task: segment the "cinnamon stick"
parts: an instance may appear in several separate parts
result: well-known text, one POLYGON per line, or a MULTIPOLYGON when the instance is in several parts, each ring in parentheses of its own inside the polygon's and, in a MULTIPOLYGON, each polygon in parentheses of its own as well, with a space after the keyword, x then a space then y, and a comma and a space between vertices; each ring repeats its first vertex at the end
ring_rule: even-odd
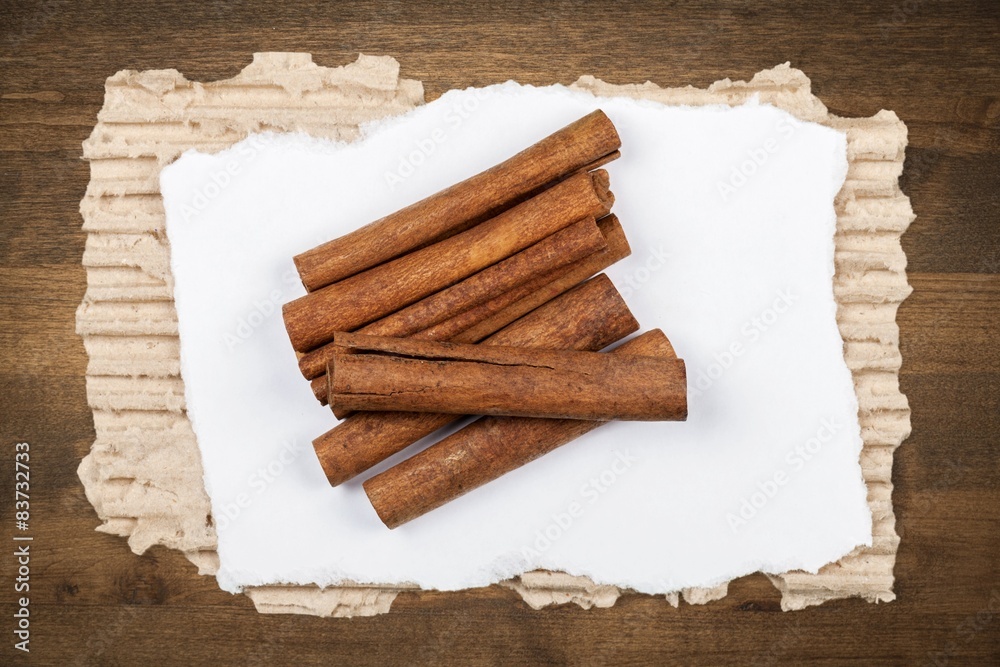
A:
MULTIPOLYGON (((359 329, 358 333, 373 335, 402 337, 410 336, 492 300, 524 284, 533 284, 539 277, 552 275, 553 271, 607 248, 605 236, 593 219, 589 218, 570 225, 520 252, 469 277, 454 285, 359 329)), ((333 345, 327 344, 303 355, 299 360, 299 367, 305 377, 310 380, 324 373, 332 354, 333 345)))
POLYGON ((451 232, 467 228, 500 212, 508 205, 572 172, 606 162, 609 157, 616 156, 621 143, 613 124, 602 111, 598 110, 574 122, 496 166, 344 236, 321 245, 293 258, 306 290, 312 291, 346 278, 447 236, 451 232))
POLYGON ((552 418, 560 419, 661 421, 686 419, 687 410, 685 369, 683 360, 643 356, 609 355, 585 351, 562 351, 501 346, 486 346, 338 333, 334 340, 342 349, 328 366, 328 402, 333 410, 428 412, 552 418))
POLYGON ((618 218, 612 214, 598 221, 598 226, 606 238, 607 248, 547 276, 541 277, 475 309, 470 310, 420 333, 417 337, 430 340, 445 340, 469 343, 477 342, 496 331, 629 255, 631 250, 618 218), (457 330, 454 335, 446 335, 453 330, 457 330))
MULTIPOLYGON (((509 417, 483 417, 403 462, 367 480, 363 486, 379 517, 390 529, 412 520, 524 465, 600 426, 605 422, 577 420, 562 420, 509 417)), ((651 330, 611 351, 612 356, 634 354, 672 359, 676 356, 665 335, 659 330, 651 330)))
MULTIPOLYGON (((585 258, 523 284, 487 302, 472 308, 427 329, 411 334, 415 338, 429 340, 449 340, 453 342, 478 343, 531 311, 563 293, 630 254, 631 250, 617 217, 612 214, 597 222, 606 243, 605 248, 585 258)), ((328 344, 303 356, 300 360, 300 368, 305 362, 310 370, 321 369, 322 374, 315 377, 311 382, 312 391, 321 404, 327 405, 326 365, 333 356, 335 345, 328 344)), ((376 322, 357 331, 370 334, 405 336, 410 334, 401 331, 397 333, 375 330, 376 322)), ((379 321, 389 320, 392 316, 379 321)))
MULTIPOLYGON (((608 277, 600 274, 540 307, 483 341, 482 345, 528 346, 555 349, 598 350, 637 330, 638 324, 608 277)), ((460 418, 452 414, 360 412, 352 415, 313 442, 318 458, 332 486, 336 486, 347 481, 424 437, 460 418)))
POLYGON ((334 332, 353 330, 443 289, 542 240, 546 237, 582 219, 604 217, 614 200, 608 188, 607 172, 598 170, 571 177, 491 219, 454 236, 310 293, 284 305, 283 314, 287 332, 296 351, 305 352, 330 341, 334 332))

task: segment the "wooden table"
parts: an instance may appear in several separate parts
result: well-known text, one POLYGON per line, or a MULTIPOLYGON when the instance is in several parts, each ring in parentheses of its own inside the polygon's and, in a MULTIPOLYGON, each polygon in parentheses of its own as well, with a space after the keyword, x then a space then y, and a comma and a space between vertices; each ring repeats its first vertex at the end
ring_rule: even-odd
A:
POLYGON ((290 2, 82 3, 51 0, 39 3, 2 2, 0 46, 0 448, 0 524, 13 523, 13 444, 22 439, 32 445, 31 655, 12 650, 15 563, 8 548, 2 561, 2 651, 27 664, 246 664, 453 662, 459 664, 583 663, 774 663, 785 661, 1000 664, 1000 220, 1000 3, 854 3, 835 9, 803 1, 767 9, 743 2, 618 2, 592 6, 572 1, 523 3, 452 2, 435 9, 401 1, 293 7, 290 2), (721 77, 743 78, 788 60, 811 76, 816 94, 838 115, 868 116, 883 108, 895 110, 909 127, 910 140, 902 186, 919 216, 903 239, 915 291, 899 311, 903 359, 901 383, 913 409, 913 434, 896 454, 894 501, 902 539, 896 571, 898 601, 880 606, 850 599, 791 614, 779 612, 778 594, 760 574, 733 583, 729 597, 707 606, 671 608, 660 598, 626 594, 613 608, 586 611, 572 605, 534 612, 511 591, 496 587, 459 594, 401 594, 386 616, 348 620, 258 615, 248 599, 222 592, 177 553, 158 548, 136 557, 122 539, 93 532, 97 520, 74 471, 95 437, 84 386, 85 352, 74 330, 74 312, 86 287, 78 206, 89 177, 80 149, 102 103, 104 78, 121 69, 176 68, 195 81, 233 77, 256 51, 311 51, 317 64, 336 65, 352 61, 358 51, 396 56, 406 77, 423 80, 429 101, 451 88, 515 79, 530 84, 569 83, 586 72, 611 81, 706 85, 721 77))

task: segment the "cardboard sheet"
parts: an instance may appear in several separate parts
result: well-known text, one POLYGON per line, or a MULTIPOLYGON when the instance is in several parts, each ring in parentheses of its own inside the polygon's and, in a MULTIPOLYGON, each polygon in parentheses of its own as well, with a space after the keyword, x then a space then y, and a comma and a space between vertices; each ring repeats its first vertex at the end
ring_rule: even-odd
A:
MULTIPOLYGON (((360 58, 357 63, 336 69, 317 68, 306 54, 257 54, 254 63, 233 80, 205 85, 187 82, 175 71, 120 73, 109 80, 105 107, 84 151, 92 166, 92 183, 81 206, 89 236, 84 262, 88 269, 88 292, 77 316, 90 356, 88 391, 99 439, 79 470, 90 499, 105 522, 100 529, 127 536, 137 553, 157 542, 183 551, 207 574, 215 568, 215 536, 202 483, 199 453, 184 412, 168 255, 162 236, 163 212, 157 190, 158 170, 189 146, 213 152, 258 129, 301 130, 320 136, 351 140, 363 120, 404 112, 422 100, 420 84, 398 80, 398 65, 389 58, 360 58)), ((873 547, 860 549, 816 574, 792 573, 771 577, 783 592, 783 608, 798 608, 832 598, 859 595, 871 600, 892 600, 892 569, 897 543, 890 499, 892 451, 909 432, 909 411, 896 381, 900 360, 894 310, 909 292, 898 238, 913 216, 897 185, 905 144, 905 128, 890 111, 860 121, 833 118, 809 91, 806 77, 784 65, 758 75, 749 83, 719 82, 706 91, 661 89, 654 86, 610 86, 584 76, 574 87, 604 95, 626 95, 677 104, 741 103, 754 94, 802 119, 824 123, 848 133, 849 173, 837 202, 838 224, 835 289, 846 360, 853 373, 865 446, 860 457, 874 519, 873 547)), ((400 586, 339 586, 330 588, 270 586, 247 591, 262 611, 317 613, 325 616, 386 612, 400 586)), ((613 604, 621 591, 564 574, 535 572, 509 582, 533 607, 572 600, 583 606, 613 604)), ((725 595, 726 585, 714 589, 683 591, 688 602, 703 602, 725 595)))

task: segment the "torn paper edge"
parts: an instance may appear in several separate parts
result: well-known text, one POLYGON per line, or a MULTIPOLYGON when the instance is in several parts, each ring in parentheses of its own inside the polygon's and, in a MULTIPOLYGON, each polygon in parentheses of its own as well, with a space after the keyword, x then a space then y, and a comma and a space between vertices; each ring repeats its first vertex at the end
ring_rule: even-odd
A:
MULTIPOLYGON (((306 53, 256 53, 252 63, 233 79, 205 84, 189 81, 175 70, 122 71, 107 79, 105 102, 83 152, 91 167, 91 179, 80 207, 88 237, 83 259, 89 286, 75 317, 88 354, 87 393, 98 437, 77 471, 102 523, 97 530, 125 537, 137 555, 156 544, 181 551, 205 575, 218 569, 216 541, 197 443, 185 412, 164 211, 159 191, 159 170, 189 148, 214 153, 260 131, 298 132, 341 141, 355 140, 363 123, 401 114, 423 103, 422 83, 399 77, 399 63, 391 57, 359 56, 356 62, 336 68, 318 67, 306 53)), ((756 97, 803 119, 832 127, 848 134, 848 176, 835 201, 837 216, 835 294, 846 362, 854 377, 864 444, 860 461, 873 517, 873 541, 815 573, 795 572, 767 576, 781 592, 783 610, 800 609, 832 599, 857 596, 873 602, 893 600, 893 569, 899 541, 891 502, 893 450, 910 434, 910 409, 897 384, 901 359, 895 310, 910 292, 900 238, 914 217, 908 199, 898 187, 907 139, 906 126, 890 110, 862 119, 837 118, 811 93, 809 78, 786 64, 756 74, 750 82, 719 81, 705 89, 608 84, 586 75, 570 87, 602 96, 623 96, 675 105, 742 104, 756 97)), ((332 587, 270 585, 246 589, 259 612, 363 617, 387 612, 398 593, 416 586, 344 584, 332 587)), ((536 609, 572 601, 584 608, 612 606, 624 591, 564 573, 535 571, 503 583, 536 609)), ((665 595, 668 604, 704 604, 727 595, 728 581, 712 588, 688 589, 665 595)))

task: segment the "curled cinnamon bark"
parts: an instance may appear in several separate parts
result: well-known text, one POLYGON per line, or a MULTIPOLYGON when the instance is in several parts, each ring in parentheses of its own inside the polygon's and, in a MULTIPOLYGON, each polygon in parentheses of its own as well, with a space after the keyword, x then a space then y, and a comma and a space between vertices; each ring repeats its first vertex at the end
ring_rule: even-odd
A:
MULTIPOLYGON (((601 274, 541 306, 484 341, 482 345, 527 346, 556 349, 599 350, 637 330, 638 324, 609 278, 601 274)), ((357 412, 312 442, 319 460, 331 484, 335 486, 347 481, 424 437, 460 418, 453 414, 357 412)))
POLYGON ((340 349, 328 366, 328 402, 333 410, 429 412, 566 419, 663 421, 686 419, 687 412, 685 367, 682 360, 643 356, 602 354, 595 352, 462 344, 338 333, 334 341, 340 349))
POLYGON ((306 352, 330 341, 335 332, 354 330, 454 284, 540 241, 546 237, 582 219, 604 217, 615 200, 609 189, 607 172, 599 170, 573 176, 487 221, 456 235, 308 294, 284 305, 282 314, 294 350, 306 352))
MULTIPOLYGON (((607 249, 607 242, 604 235, 593 219, 589 218, 570 225, 520 252, 469 277, 454 285, 359 329, 358 333, 372 335, 401 337, 410 336, 464 313, 524 285, 534 285, 538 278, 548 276, 567 265, 607 249)), ((303 355, 299 360, 299 367, 305 377, 311 379, 324 374, 333 350, 332 344, 327 344, 303 355)))
MULTIPOLYGON (((449 340, 453 342, 477 343, 630 254, 630 249, 622 228, 616 216, 610 215, 597 222, 606 244, 605 248, 586 257, 521 285, 487 302, 469 309, 427 329, 411 334, 415 338, 429 340, 449 340)), ((326 365, 332 357, 335 346, 328 344, 303 356, 300 360, 300 368, 305 362, 312 371, 322 372, 311 381, 312 392, 321 404, 327 405, 326 365)), ((394 315, 357 330, 361 333, 402 336, 410 335, 399 328, 377 329, 381 322, 393 321, 394 315)))
POLYGON ((522 285, 491 301, 469 310, 419 333, 415 337, 428 340, 444 340, 469 343, 478 342, 524 315, 629 255, 631 251, 618 218, 612 214, 598 221, 598 225, 606 241, 606 248, 589 256, 522 285))
POLYGON ((300 254, 293 259, 302 281, 309 292, 344 279, 470 227, 497 214, 518 201, 576 171, 594 168, 618 156, 621 141, 612 123, 602 111, 597 110, 561 129, 496 166, 344 236, 300 254))
MULTIPOLYGON (((510 472, 604 424, 598 421, 539 419, 512 417, 483 417, 412 457, 366 481, 364 488, 378 515, 388 528, 395 528, 510 472)), ((674 350, 661 330, 651 330, 627 342, 610 352, 609 356, 629 355, 633 354, 671 359, 675 358, 674 350)))

